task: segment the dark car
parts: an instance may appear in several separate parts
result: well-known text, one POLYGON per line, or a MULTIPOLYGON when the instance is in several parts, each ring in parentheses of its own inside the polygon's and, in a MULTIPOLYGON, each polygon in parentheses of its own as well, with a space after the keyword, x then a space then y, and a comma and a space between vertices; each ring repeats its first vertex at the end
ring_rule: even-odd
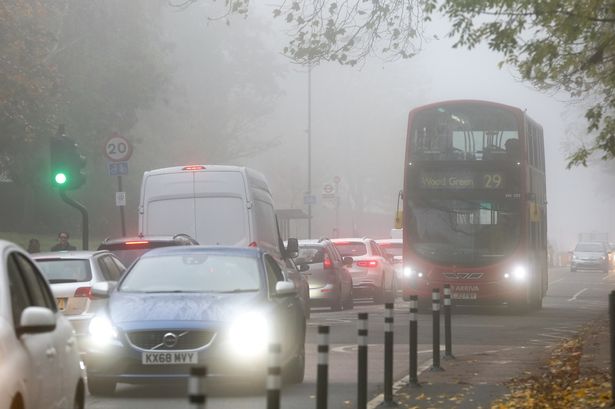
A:
MULTIPOLYGON (((326 306, 335 311, 353 308, 352 278, 345 266, 345 262, 333 243, 327 239, 318 240, 299 240, 299 254, 294 260, 299 266, 306 265, 310 267, 302 272, 309 284, 310 307, 319 307, 326 306)), ((346 258, 346 265, 352 264, 352 258, 346 258)))
POLYGON ((171 236, 143 236, 115 238, 107 238, 99 245, 98 250, 107 250, 113 253, 126 266, 130 266, 136 259, 149 250, 156 248, 173 246, 194 245, 200 244, 193 238, 186 234, 178 234, 171 236))
POLYGON ((572 256, 570 271, 573 272, 577 270, 601 270, 608 274, 609 270, 609 251, 606 243, 600 242, 579 242, 575 247, 572 256))
POLYGON ((290 383, 302 382, 304 376, 306 323, 303 310, 294 284, 284 279, 283 268, 270 254, 255 248, 208 246, 183 246, 152 250, 140 257, 127 271, 115 288, 108 283, 98 283, 93 290, 95 295, 109 298, 106 308, 92 320, 87 345, 86 365, 89 391, 94 395, 112 394, 117 383, 145 383, 153 381, 165 382, 188 379, 190 367, 197 364, 207 366, 208 376, 262 381, 266 374, 267 346, 273 342, 282 344, 282 376, 290 383))

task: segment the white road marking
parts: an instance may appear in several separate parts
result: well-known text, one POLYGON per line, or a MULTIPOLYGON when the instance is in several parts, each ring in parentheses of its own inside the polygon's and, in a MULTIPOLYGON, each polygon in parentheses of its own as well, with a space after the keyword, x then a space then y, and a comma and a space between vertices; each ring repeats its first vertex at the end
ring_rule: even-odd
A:
POLYGON ((584 292, 588 290, 589 289, 585 288, 583 289, 578 292, 571 298, 566 301, 575 301, 579 295, 580 295, 584 292))

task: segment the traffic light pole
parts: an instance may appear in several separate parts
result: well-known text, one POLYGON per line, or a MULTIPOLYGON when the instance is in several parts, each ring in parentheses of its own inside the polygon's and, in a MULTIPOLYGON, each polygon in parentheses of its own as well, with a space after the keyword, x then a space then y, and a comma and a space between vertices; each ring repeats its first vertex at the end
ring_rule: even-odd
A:
POLYGON ((60 196, 64 202, 77 209, 81 212, 82 216, 82 246, 83 250, 88 250, 89 246, 89 222, 88 213, 86 207, 80 203, 71 198, 67 196, 65 190, 59 190, 60 196))

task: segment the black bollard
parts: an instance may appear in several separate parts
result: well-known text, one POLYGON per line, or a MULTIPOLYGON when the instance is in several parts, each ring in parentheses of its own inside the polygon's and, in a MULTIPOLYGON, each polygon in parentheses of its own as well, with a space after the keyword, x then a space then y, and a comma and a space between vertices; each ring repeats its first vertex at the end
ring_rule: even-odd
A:
POLYGON ((189 400, 191 407, 195 409, 205 409, 206 399, 205 385, 207 373, 207 368, 204 366, 200 366, 196 367, 190 367, 190 377, 188 381, 188 390, 189 400))
POLYGON ((431 370, 437 371, 442 370, 440 363, 440 291, 437 287, 432 290, 432 301, 433 323, 433 340, 432 344, 433 352, 432 366, 431 370))
POLYGON ((449 284, 444 284, 444 321, 445 343, 445 352, 444 359, 454 359, 452 352, 452 327, 451 316, 452 312, 451 295, 451 289, 449 284))
POLYGON ((269 358, 267 378, 267 409, 280 409, 280 400, 281 378, 281 344, 269 344, 269 358))
POLYGON ((419 386, 417 371, 418 363, 418 327, 417 323, 418 301, 418 295, 410 295, 410 317, 409 340, 409 349, 410 353, 409 360, 409 383, 414 386, 419 386))
POLYGON ((327 409, 328 365, 329 343, 329 326, 325 326, 319 325, 318 328, 319 341, 318 348, 317 384, 316 403, 316 409, 327 409))
POLYGON ((383 404, 386 406, 394 406, 396 405, 393 399, 393 368, 394 326, 394 303, 385 303, 385 324, 384 367, 384 400, 383 404))
POLYGON ((366 409, 367 405, 367 392, 368 384, 367 379, 368 349, 368 313, 358 313, 358 371, 357 394, 357 409, 366 409))
POLYGON ((610 329, 610 344, 611 366, 611 407, 615 407, 615 291, 611 291, 609 295, 609 307, 610 329))

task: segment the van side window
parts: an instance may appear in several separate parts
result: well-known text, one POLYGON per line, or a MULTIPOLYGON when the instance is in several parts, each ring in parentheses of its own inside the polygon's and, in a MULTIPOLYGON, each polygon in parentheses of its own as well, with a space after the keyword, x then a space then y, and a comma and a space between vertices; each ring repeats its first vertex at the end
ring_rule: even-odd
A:
POLYGON ((276 219, 274 210, 271 204, 260 200, 255 200, 256 224, 256 228, 260 239, 272 248, 278 248, 275 221, 276 219))

